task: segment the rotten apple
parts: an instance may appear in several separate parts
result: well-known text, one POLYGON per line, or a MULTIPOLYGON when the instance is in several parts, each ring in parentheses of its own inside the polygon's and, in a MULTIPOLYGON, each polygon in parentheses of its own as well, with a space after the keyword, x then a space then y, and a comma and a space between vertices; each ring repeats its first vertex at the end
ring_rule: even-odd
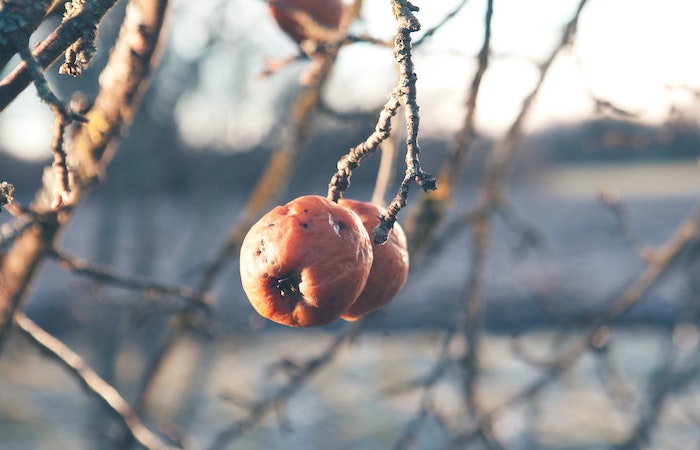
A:
POLYGON ((285 32, 295 41, 299 44, 307 40, 313 40, 321 42, 328 41, 330 36, 339 28, 343 13, 343 4, 341 0, 268 0, 269 9, 280 27, 285 32))
POLYGON ((357 298, 365 286, 372 264, 373 256, 371 240, 360 218, 353 212, 323 197, 310 195, 297 198, 283 206, 275 207, 251 227, 242 244, 240 255, 240 271, 243 288, 251 304, 259 314, 275 322, 290 326, 318 326, 327 324, 339 318, 357 298))

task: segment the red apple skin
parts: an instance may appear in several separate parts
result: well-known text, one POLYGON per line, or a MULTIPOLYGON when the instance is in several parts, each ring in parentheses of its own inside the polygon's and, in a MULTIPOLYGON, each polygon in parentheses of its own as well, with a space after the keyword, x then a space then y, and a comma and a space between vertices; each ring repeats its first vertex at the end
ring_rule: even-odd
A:
POLYGON ((318 32, 311 27, 305 26, 304 22, 299 20, 299 14, 303 12, 309 15, 311 19, 324 27, 328 29, 337 29, 340 25, 343 13, 343 4, 341 0, 268 0, 268 5, 271 12, 281 29, 299 44, 308 39, 319 40, 323 41, 318 32))
POLYGON ((321 326, 336 320, 356 299, 365 286, 373 258, 371 240, 359 217, 351 211, 323 197, 317 196, 301 196, 283 206, 275 207, 251 227, 242 244, 240 256, 240 271, 243 288, 251 304, 260 315, 280 324, 297 327, 321 326))
MULTIPOLYGON (((409 255, 407 249, 407 239, 402 227, 396 222, 385 243, 378 245, 373 245, 373 261, 370 273, 364 289, 355 302, 341 316, 344 320, 353 321, 384 306, 391 301, 404 285, 408 277, 409 265, 409 255)), ((380 222, 379 216, 385 213, 385 209, 370 203, 348 199, 340 199, 339 204, 355 212, 361 219, 371 239, 375 228, 380 222)))

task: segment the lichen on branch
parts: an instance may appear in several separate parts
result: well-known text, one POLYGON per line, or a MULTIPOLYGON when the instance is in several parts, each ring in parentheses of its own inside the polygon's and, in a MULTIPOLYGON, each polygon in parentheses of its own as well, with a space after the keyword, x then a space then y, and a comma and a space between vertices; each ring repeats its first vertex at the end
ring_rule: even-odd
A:
POLYGON ((14 186, 6 181, 2 181, 0 184, 0 208, 12 202, 13 200, 14 186))

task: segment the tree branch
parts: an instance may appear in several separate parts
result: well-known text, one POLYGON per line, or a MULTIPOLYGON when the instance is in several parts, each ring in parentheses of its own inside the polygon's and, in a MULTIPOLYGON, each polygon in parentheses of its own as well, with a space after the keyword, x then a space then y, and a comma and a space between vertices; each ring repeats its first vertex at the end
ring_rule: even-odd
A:
MULTIPOLYGON (((45 69, 62 56, 73 43, 84 35, 84 29, 96 26, 117 0, 97 0, 83 3, 79 10, 63 21, 60 26, 35 48, 32 54, 39 64, 45 69)), ((22 62, 0 82, 0 111, 5 109, 33 80, 26 62, 22 62)))
POLYGON ((47 13, 52 7, 60 2, 60 0, 2 0, 0 3, 0 71, 4 68, 10 60, 12 56, 18 52, 23 48, 27 48, 30 36, 38 27, 44 19, 47 13))
POLYGON ((668 270, 683 252, 693 244, 700 234, 700 206, 697 206, 690 216, 683 221, 662 247, 654 251, 654 257, 649 260, 643 269, 624 292, 613 300, 610 305, 588 328, 583 337, 549 363, 540 377, 505 402, 477 418, 476 423, 468 429, 457 435, 450 443, 448 448, 453 449, 461 448, 473 439, 477 437, 482 426, 491 422, 496 415, 510 406, 532 397, 541 391, 565 371, 573 366, 586 351, 594 345, 600 332, 635 306, 643 297, 668 270))
POLYGON ((336 335, 330 345, 320 354, 301 365, 295 365, 293 374, 288 382, 280 387, 268 397, 256 403, 250 405, 248 418, 232 424, 218 434, 210 446, 208 450, 219 450, 255 426, 266 416, 277 409, 305 385, 309 379, 330 363, 339 352, 343 344, 356 336, 360 331, 364 321, 360 319, 347 325, 342 331, 336 335))
POLYGON ((374 243, 379 244, 385 242, 396 220, 398 212, 406 205, 410 186, 414 181, 426 191, 436 189, 435 179, 430 175, 422 171, 418 157, 420 150, 417 140, 419 124, 418 106, 416 99, 416 76, 414 72, 411 51, 411 33, 418 31, 421 25, 412 13, 418 9, 405 0, 393 0, 392 4, 397 27, 397 31, 394 43, 394 57, 399 68, 399 80, 389 99, 380 113, 375 130, 363 143, 353 148, 341 158, 337 165, 337 172, 333 175, 329 184, 327 197, 336 203, 349 186, 352 171, 359 166, 363 158, 377 150, 380 144, 391 135, 391 120, 400 105, 404 107, 407 132, 406 147, 406 173, 400 187, 399 192, 388 206, 386 213, 382 216, 379 224, 374 231, 374 243))
POLYGON ((96 398, 111 412, 122 421, 137 442, 148 449, 157 450, 176 449, 166 444, 155 434, 149 430, 118 391, 103 379, 93 370, 89 367, 81 357, 60 341, 45 331, 22 312, 18 312, 15 316, 15 322, 19 330, 40 350, 57 361, 68 370, 73 377, 80 381, 87 391, 96 398))
MULTIPOLYGON (((86 194, 88 189, 97 179, 111 159, 112 154, 107 149, 112 148, 126 125, 130 122, 148 78, 155 57, 168 0, 133 0, 128 6, 120 34, 100 79, 100 91, 92 108, 86 115, 88 122, 80 125, 72 139, 72 154, 76 168, 74 179, 73 201, 77 204, 86 194)), ((52 205, 54 184, 51 171, 47 171, 43 187, 37 193, 32 209, 36 217, 34 224, 16 238, 13 246, 0 263, 0 271, 5 281, 0 286, 0 343, 12 321, 12 317, 22 301, 26 297, 30 283, 47 252, 54 246, 54 241, 62 227, 70 218, 70 210, 53 211, 52 205)), ((81 11, 67 19, 35 52, 34 56, 43 66, 50 53, 55 51, 57 35, 63 36, 74 28, 80 28, 81 21, 96 17, 97 12, 104 14, 107 1, 86 3, 81 11)), ((23 71, 29 76, 26 62, 23 71)), ((8 86, 0 86, 0 92, 8 86)))
POLYGON ((109 268, 82 260, 57 249, 53 249, 47 254, 56 260, 58 266, 75 274, 88 277, 99 282, 127 288, 142 290, 150 297, 179 297, 187 301, 191 304, 209 312, 212 305, 205 295, 197 293, 188 286, 167 284, 145 279, 141 277, 122 274, 117 273, 109 268))

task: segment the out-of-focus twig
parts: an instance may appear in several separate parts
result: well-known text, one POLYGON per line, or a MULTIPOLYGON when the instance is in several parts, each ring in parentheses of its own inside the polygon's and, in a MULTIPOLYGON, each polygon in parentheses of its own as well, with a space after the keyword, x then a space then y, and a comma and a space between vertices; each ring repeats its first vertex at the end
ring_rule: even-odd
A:
POLYGON ((212 304, 206 295, 196 292, 188 286, 182 285, 172 285, 145 279, 141 277, 118 273, 110 268, 97 264, 88 262, 68 254, 63 251, 53 248, 47 256, 54 258, 60 267, 75 274, 88 277, 95 281, 121 287, 141 290, 151 297, 179 297, 206 311, 210 311, 212 304))
POLYGON ((489 64, 491 47, 491 25, 493 14, 493 0, 488 0, 484 23, 484 35, 482 45, 478 55, 478 65, 471 81, 465 107, 466 111, 464 121, 451 146, 447 157, 441 168, 438 177, 438 182, 440 189, 422 196, 411 213, 405 228, 409 236, 412 257, 421 254, 432 239, 445 214, 449 208, 456 191, 457 184, 471 156, 477 133, 475 124, 477 101, 482 81, 489 64))
POLYGON ((619 192, 611 189, 604 189, 599 194, 599 198, 602 204, 608 208, 613 214, 616 221, 617 231, 621 238, 637 251, 638 254, 643 260, 648 253, 649 248, 639 237, 634 234, 630 224, 627 208, 620 196, 619 192))
POLYGON ((418 47, 425 42, 437 32, 447 23, 455 17, 464 7, 467 4, 468 0, 462 0, 436 24, 428 29, 424 31, 423 35, 413 43, 413 47, 418 47))
POLYGON ((116 415, 121 420, 138 443, 148 449, 163 450, 176 448, 166 444, 154 433, 147 428, 125 399, 108 383, 86 364, 82 358, 63 343, 45 331, 22 312, 18 312, 15 316, 15 324, 29 340, 34 345, 44 353, 52 357, 68 370, 71 375, 80 381, 87 391, 101 402, 108 410, 116 415))
POLYGON ((658 365, 658 370, 653 374, 649 391, 648 403, 645 407, 631 433, 625 441, 614 447, 618 450, 633 450, 646 447, 650 444, 650 439, 653 428, 658 424, 658 420, 663 411, 670 394, 680 391, 687 387, 689 383, 697 381, 697 377, 700 373, 700 362, 699 355, 696 348, 694 357, 679 367, 674 362, 672 356, 676 356, 676 351, 663 356, 663 363, 658 365))
POLYGON ((540 377, 499 406, 479 416, 473 425, 456 436, 447 448, 454 449, 461 448, 479 435, 479 431, 482 426, 491 422, 495 416, 509 407, 535 396, 563 373, 572 367, 586 351, 595 346, 600 330, 619 318, 636 305, 643 297, 668 270, 684 251, 693 244, 700 234, 700 206, 697 206, 693 212, 682 222, 676 230, 662 246, 654 250, 654 257, 649 259, 643 269, 624 292, 613 300, 608 308, 596 318, 582 337, 548 364, 540 377))
POLYGON ((301 364, 296 364, 288 382, 282 385, 271 394, 265 398, 248 406, 248 413, 246 418, 232 424, 218 434, 208 448, 210 450, 219 450, 257 425, 264 417, 277 410, 308 382, 318 372, 332 362, 344 344, 358 334, 363 324, 363 319, 345 325, 342 331, 336 334, 328 347, 317 356, 301 364))
MULTIPOLYGON (((394 133, 389 139, 384 140, 381 144, 381 158, 373 192, 371 199, 371 203, 384 206, 387 203, 385 198, 392 180, 395 171, 394 167, 399 145, 399 137, 398 133, 394 133)), ((395 115, 392 120, 396 122, 399 118, 395 115)), ((396 128, 395 122, 391 127, 396 128)))
POLYGON ((450 352, 450 345, 454 336, 457 333, 460 322, 455 322, 443 335, 441 347, 436 361, 427 375, 415 379, 401 385, 392 387, 385 392, 390 395, 420 388, 422 392, 418 411, 413 417, 405 426, 394 447, 395 450, 400 450, 406 448, 411 448, 411 445, 423 424, 428 417, 433 414, 432 401, 434 387, 444 378, 453 361, 450 352))
MULTIPOLYGON (((480 374, 479 361, 480 349, 479 342, 482 331, 485 308, 483 290, 487 274, 486 266, 490 246, 494 213, 500 211, 508 223, 518 226, 520 231, 530 237, 534 232, 507 206, 506 195, 507 177, 523 136, 526 119, 531 113, 533 102, 539 92, 550 67, 559 53, 573 42, 579 16, 587 0, 580 0, 575 13, 564 29, 560 42, 540 68, 540 77, 534 88, 525 99, 518 114, 504 136, 496 145, 486 168, 486 172, 478 193, 477 204, 458 219, 462 223, 469 221, 472 239, 471 269, 457 319, 457 332, 453 334, 464 339, 465 348, 458 360, 462 369, 463 389, 466 408, 478 422, 469 438, 479 437, 486 445, 490 446, 492 416, 479 410, 476 399, 477 383, 480 374)), ((423 219, 427 216, 428 227, 409 226, 413 237, 419 235, 424 245, 432 245, 429 240, 437 226, 437 220, 443 216, 461 171, 461 167, 468 158, 469 150, 476 136, 474 126, 474 110, 481 80, 487 67, 490 37, 490 26, 494 6, 489 2, 485 19, 486 28, 479 66, 473 79, 467 106, 468 110, 465 123, 461 130, 448 164, 442 173, 448 182, 445 196, 439 199, 438 207, 428 201, 422 205, 422 212, 416 216, 423 219)))

